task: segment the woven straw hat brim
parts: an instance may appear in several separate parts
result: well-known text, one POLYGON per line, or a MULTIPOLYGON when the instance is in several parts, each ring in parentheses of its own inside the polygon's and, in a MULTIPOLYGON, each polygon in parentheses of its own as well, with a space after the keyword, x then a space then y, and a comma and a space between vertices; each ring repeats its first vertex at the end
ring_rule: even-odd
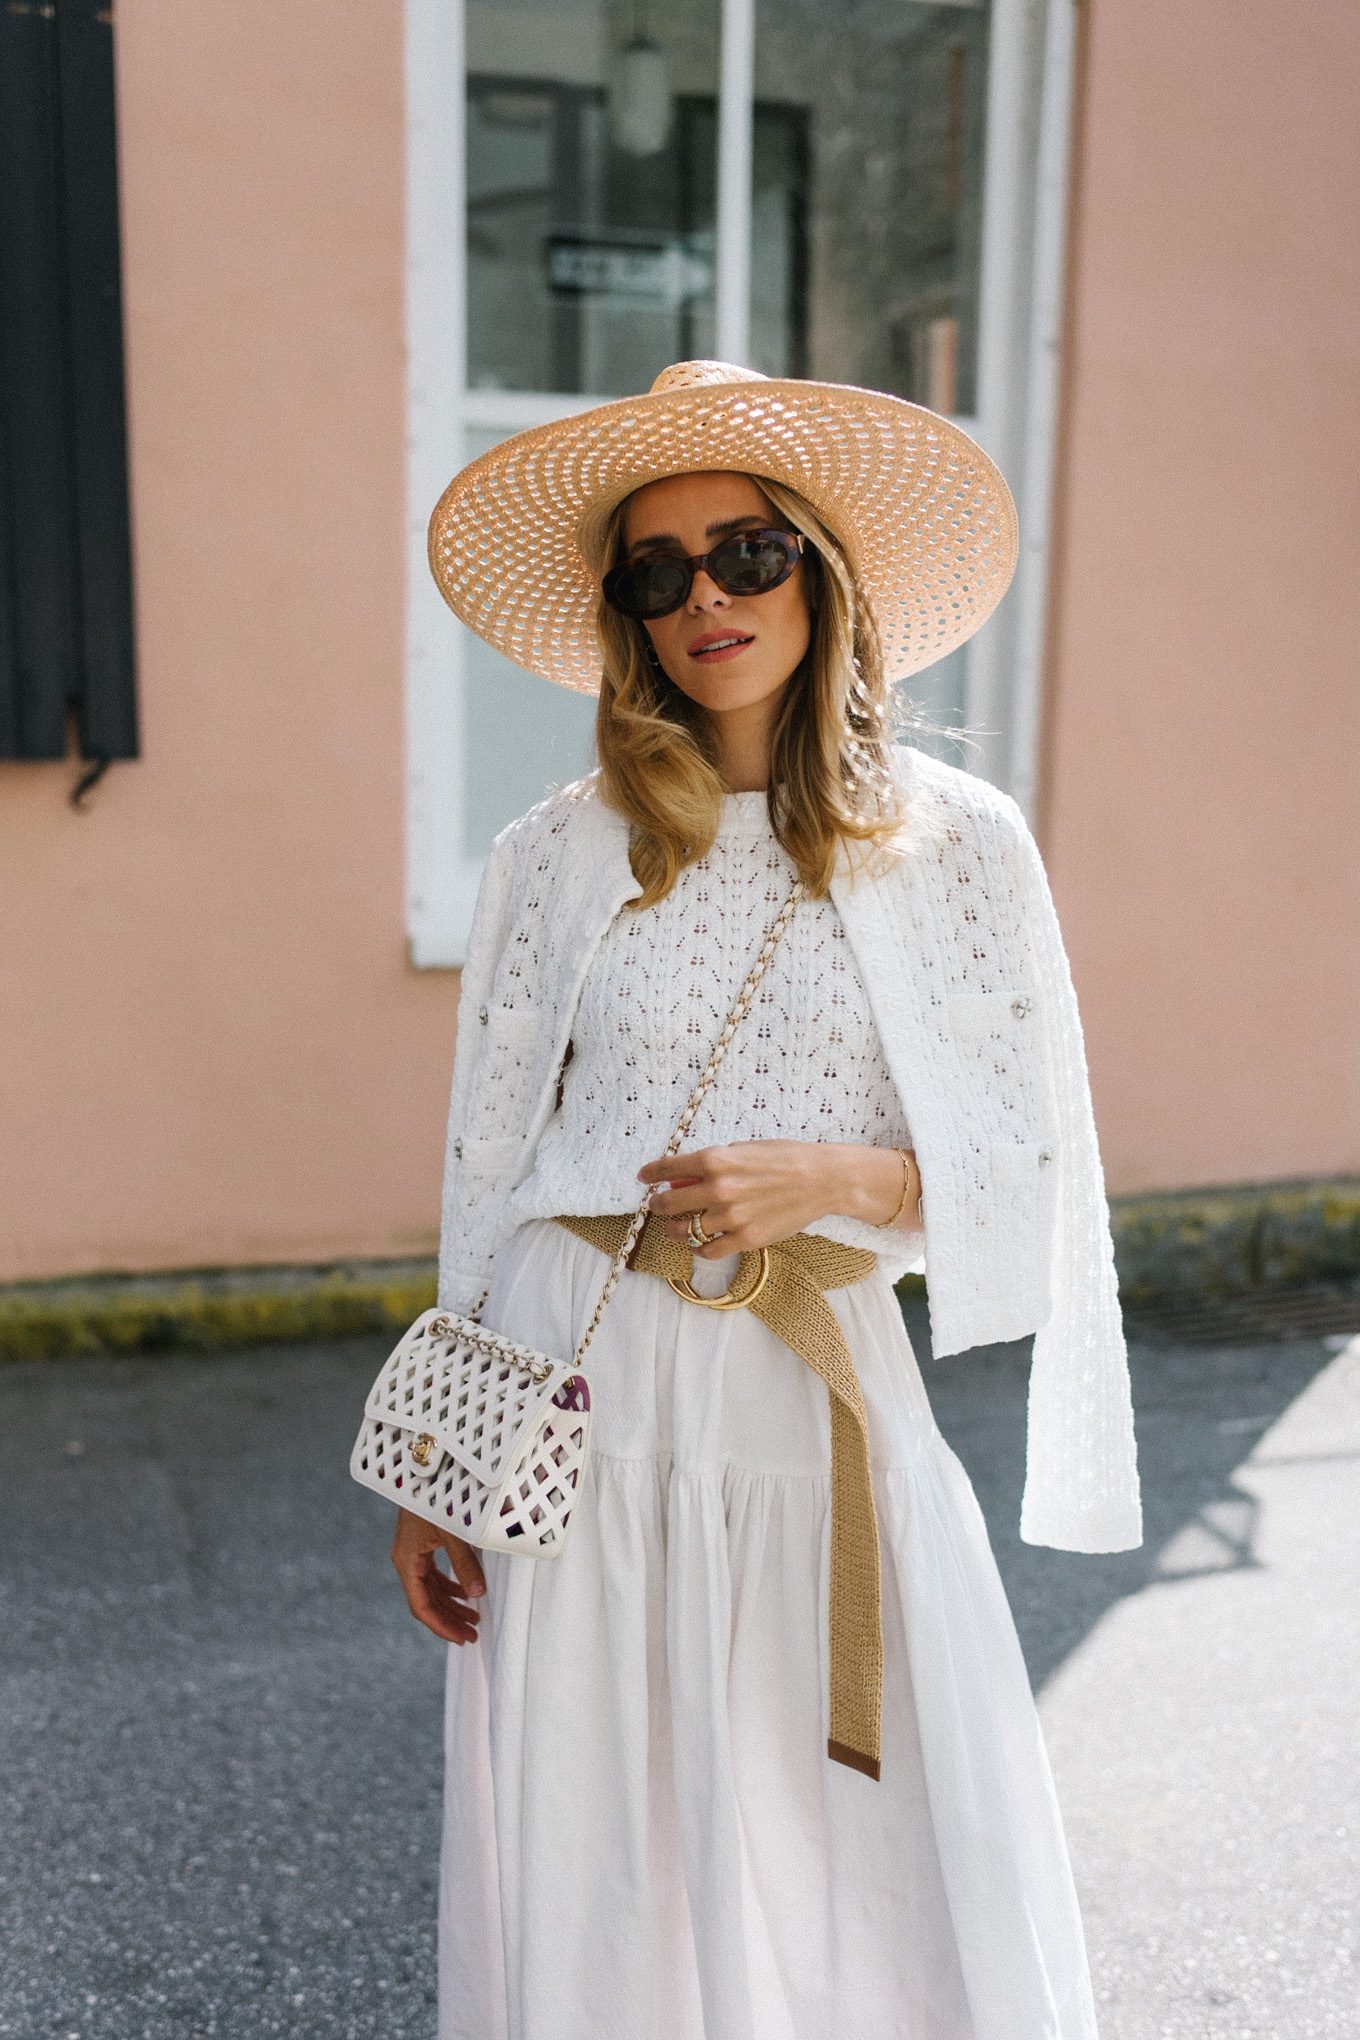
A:
POLYGON ((798 491, 841 538, 879 626, 888 680, 903 680, 966 642, 995 609, 1013 576, 1019 544, 1015 505, 1000 469, 969 434, 928 407, 853 386, 794 379, 754 379, 665 389, 615 401, 513 436, 459 471, 442 494, 429 524, 429 565, 447 603, 474 632, 517 665, 552 682, 594 695, 600 689, 601 655, 594 624, 602 536, 609 515, 634 489, 672 474, 722 469, 772 479, 798 491))

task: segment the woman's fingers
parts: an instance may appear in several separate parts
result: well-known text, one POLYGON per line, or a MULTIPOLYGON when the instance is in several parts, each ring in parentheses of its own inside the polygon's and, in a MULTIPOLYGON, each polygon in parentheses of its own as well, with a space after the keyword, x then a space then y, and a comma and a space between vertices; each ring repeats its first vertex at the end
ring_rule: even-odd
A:
POLYGON ((474 1621, 480 1616, 480 1608, 456 1578, 452 1578, 440 1568, 433 1552, 424 1557, 416 1576, 416 1584, 435 1604, 460 1616, 474 1621))
POLYGON ((696 1256, 716 1261, 735 1251, 749 1251, 795 1233, 832 1206, 822 1201, 828 1182, 828 1149, 821 1144, 803 1141, 760 1140, 730 1144, 648 1163, 637 1174, 656 1186, 648 1208, 662 1221, 670 1238, 689 1247, 696 1256), (704 1231, 721 1236, 707 1247, 695 1246, 688 1235, 688 1219, 697 1212, 704 1231))
POLYGON ((442 1549, 449 1558, 451 1569, 461 1591, 468 1596, 481 1595, 485 1590, 485 1578, 475 1547, 468 1545, 465 1541, 451 1537, 428 1548, 428 1555, 433 1566, 435 1549, 442 1549))
POLYGON ((390 1555, 413 1615, 443 1640, 460 1643, 475 1638, 480 1611, 478 1602, 485 1592, 485 1577, 475 1548, 432 1525, 409 1511, 399 1509, 396 1529, 390 1555), (451 1578, 438 1566, 437 1552, 446 1551, 455 1577, 451 1578))
POLYGON ((402 1578, 411 1610, 419 1621, 446 1640, 460 1643, 477 1637, 480 1610, 468 1604, 458 1592, 456 1586, 438 1568, 431 1555, 427 1565, 402 1578))

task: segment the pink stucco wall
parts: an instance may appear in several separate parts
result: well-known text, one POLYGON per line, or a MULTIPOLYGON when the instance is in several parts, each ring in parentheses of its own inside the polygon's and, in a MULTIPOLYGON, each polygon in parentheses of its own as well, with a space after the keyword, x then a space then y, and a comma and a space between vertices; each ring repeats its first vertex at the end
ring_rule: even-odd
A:
POLYGON ((1360 1169, 1360 490, 1360 235, 1360 159, 1354 146, 1353 91, 1360 68, 1360 12, 1343 0, 1291 12, 1257 0, 1226 10, 1205 0, 1147 0, 1140 7, 1084 7, 1041 831, 1082 1001, 1107 1178, 1116 1191, 1335 1173, 1360 1169))
MULTIPOLYGON (((76 767, 0 767, 0 1277, 415 1252, 431 1247, 458 980, 407 966, 402 903, 403 362, 401 20, 400 0, 203 9, 150 0, 118 15, 126 301, 144 759, 112 769, 82 814, 65 803, 76 767)), ((1360 1166, 1360 879, 1353 788, 1360 738, 1354 562, 1356 169, 1345 114, 1360 17, 1335 0, 1292 16, 1253 0, 1236 9, 1153 0, 1141 8, 1085 7, 1040 827, 1082 997, 1107 1173, 1113 1190, 1325 1172, 1360 1166)))
POLYGON ((0 1032, 0 1276, 418 1251, 429 1247, 458 980, 408 969, 403 936, 402 842, 403 334, 401 19, 399 0, 302 0, 283 8, 249 0, 219 8, 149 4, 120 11, 117 30, 136 589, 145 757, 111 769, 81 814, 65 803, 75 766, 0 766, 0 1032))

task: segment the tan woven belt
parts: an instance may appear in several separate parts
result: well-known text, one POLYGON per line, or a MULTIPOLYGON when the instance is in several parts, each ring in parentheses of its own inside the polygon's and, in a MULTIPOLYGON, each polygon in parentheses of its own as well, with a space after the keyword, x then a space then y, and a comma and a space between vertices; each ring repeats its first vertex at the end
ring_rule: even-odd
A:
MULTIPOLYGON (((742 1254, 731 1289, 716 1298, 704 1298, 690 1286, 690 1248, 670 1237, 660 1214, 648 1213, 627 1265, 666 1278, 686 1299, 719 1308, 748 1307, 826 1382, 830 1398, 832 1499, 829 1629, 830 1661, 829 1756, 878 1780, 883 1669, 879 1544, 864 1400, 853 1357, 823 1292, 864 1279, 878 1263, 876 1253, 805 1232, 742 1254)), ((613 1213, 587 1216, 561 1215, 557 1221, 613 1258, 621 1246, 633 1219, 613 1213)))

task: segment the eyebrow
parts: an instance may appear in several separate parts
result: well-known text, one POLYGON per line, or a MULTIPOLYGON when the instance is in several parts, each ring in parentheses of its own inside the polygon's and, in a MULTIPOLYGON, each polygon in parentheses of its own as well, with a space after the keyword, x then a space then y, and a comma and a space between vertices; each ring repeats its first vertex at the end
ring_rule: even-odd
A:
MULTIPOLYGON (((745 515, 707 525, 705 536, 710 540, 747 528, 764 528, 763 513, 752 512, 745 515)), ((682 542, 675 534, 655 534, 633 541, 627 548, 628 553, 667 547, 683 551, 682 542)))

